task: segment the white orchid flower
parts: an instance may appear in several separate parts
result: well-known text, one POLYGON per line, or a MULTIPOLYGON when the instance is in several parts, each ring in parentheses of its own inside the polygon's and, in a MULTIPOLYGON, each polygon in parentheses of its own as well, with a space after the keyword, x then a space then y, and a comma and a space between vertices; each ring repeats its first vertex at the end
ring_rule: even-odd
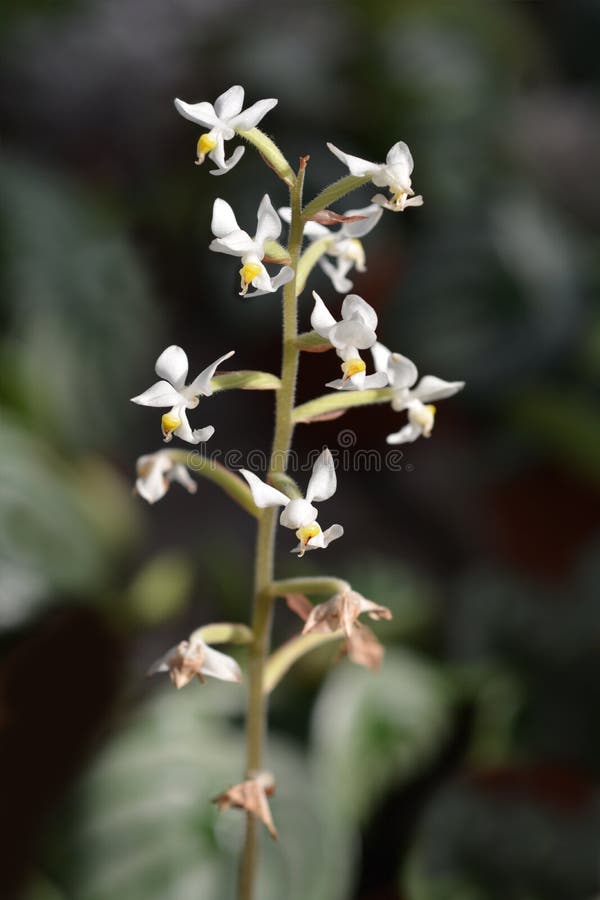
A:
POLYGON ((378 320, 374 309, 360 296, 351 294, 344 299, 341 310, 341 319, 338 323, 328 310, 320 296, 313 290, 313 296, 315 303, 310 321, 314 330, 333 345, 338 355, 343 361, 341 367, 344 377, 328 383, 327 386, 345 390, 360 390, 385 386, 388 382, 385 373, 377 372, 371 375, 366 375, 366 365, 358 353, 362 349, 368 349, 376 343, 377 337, 375 331, 378 320))
POLYGON ((179 346, 171 345, 161 353, 156 362, 155 370, 160 379, 145 392, 131 399, 136 404, 154 407, 171 407, 169 411, 162 416, 161 424, 164 441, 169 443, 174 435, 189 443, 196 444, 208 440, 214 433, 213 425, 192 431, 187 418, 187 410, 197 407, 200 396, 212 396, 211 381, 220 363, 232 356, 235 351, 226 353, 205 369, 189 385, 185 384, 188 372, 188 358, 184 350, 179 346))
POLYGON ((387 444, 400 444, 414 441, 421 436, 430 437, 434 424, 436 409, 432 401, 448 398, 461 390, 465 386, 465 381, 448 382, 435 376, 425 375, 417 385, 418 371, 414 363, 408 358, 397 353, 393 353, 380 342, 371 347, 376 371, 386 373, 393 391, 392 408, 396 411, 407 410, 409 423, 397 432, 387 436, 387 444))
POLYGON ((134 490, 151 505, 164 497, 173 481, 179 482, 190 494, 196 493, 197 485, 184 464, 174 462, 168 450, 163 450, 139 457, 136 464, 136 471, 137 477, 134 490))
POLYGON ((241 683, 242 678, 239 666, 233 658, 211 647, 200 638, 196 636, 182 642, 171 648, 151 666, 148 672, 148 676, 162 672, 168 672, 172 682, 178 690, 183 687, 196 677, 204 684, 205 676, 232 682, 241 683))
POLYGON ((214 251, 240 257, 243 265, 240 270, 241 286, 240 295, 245 296, 250 285, 257 289, 247 296, 253 297, 273 292, 293 278, 293 270, 288 266, 283 266, 275 277, 271 278, 262 262, 265 256, 265 245, 267 241, 276 241, 282 230, 281 220, 273 207, 268 194, 265 194, 258 209, 257 216, 257 229, 253 238, 246 232, 240 229, 233 210, 227 202, 219 198, 214 201, 211 227, 215 238, 208 247, 214 251))
POLYGON ((218 97, 214 104, 204 101, 193 105, 176 98, 174 102, 177 110, 184 118, 211 130, 202 134, 197 143, 197 165, 202 164, 207 156, 218 166, 209 172, 214 175, 222 175, 229 171, 239 162, 245 151, 244 146, 238 146, 228 160, 225 159, 224 142, 235 137, 236 133, 247 131, 256 126, 266 114, 278 103, 278 99, 265 99, 257 102, 242 112, 245 89, 239 85, 234 85, 218 97))
POLYGON ((255 503, 260 508, 284 506, 280 518, 280 525, 294 530, 300 543, 292 552, 297 552, 301 558, 307 550, 326 548, 332 541, 341 537, 344 532, 342 525, 336 524, 323 531, 317 523, 318 511, 311 502, 321 502, 330 498, 336 492, 337 482, 332 455, 326 447, 315 462, 305 498, 291 499, 280 491, 264 482, 253 473, 244 469, 239 470, 248 483, 255 503))
MULTIPOLYGON (((361 273, 366 271, 366 260, 364 248, 359 238, 369 233, 377 224, 383 213, 382 208, 374 203, 361 209, 349 210, 343 215, 350 217, 361 215, 362 219, 352 222, 343 222, 337 231, 331 231, 329 227, 313 221, 308 221, 304 227, 304 234, 309 240, 314 241, 331 236, 331 242, 326 252, 337 260, 336 266, 324 256, 320 258, 319 265, 331 280, 334 287, 339 293, 347 293, 353 288, 353 282, 346 276, 354 268, 361 273)), ((282 207, 278 211, 282 219, 288 223, 291 221, 291 207, 282 207)))
POLYGON ((388 152, 385 163, 376 163, 345 153, 330 143, 327 144, 329 150, 347 166, 351 175, 359 177, 369 176, 373 184, 378 187, 387 187, 392 195, 390 200, 380 193, 372 197, 372 203, 395 212, 403 211, 410 206, 423 206, 423 199, 421 195, 415 196, 411 184, 411 176, 414 166, 413 158, 406 143, 399 141, 388 152))

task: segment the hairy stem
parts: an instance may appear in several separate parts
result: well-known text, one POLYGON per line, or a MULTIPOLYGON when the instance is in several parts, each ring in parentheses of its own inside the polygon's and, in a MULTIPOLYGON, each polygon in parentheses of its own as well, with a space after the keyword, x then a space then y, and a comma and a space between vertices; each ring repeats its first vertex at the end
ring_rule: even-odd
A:
POLYGON ((273 597, 283 597, 289 594, 299 593, 311 596, 316 595, 322 595, 331 596, 337 593, 341 593, 350 589, 349 583, 336 577, 318 576, 302 578, 296 578, 274 581, 269 587, 269 594, 273 597))
MULTIPOLYGON (((266 508, 259 517, 255 559, 254 604, 252 626, 254 640, 250 646, 248 670, 247 742, 246 763, 247 777, 262 769, 267 710, 267 700, 263 693, 264 668, 269 651, 273 604, 273 598, 269 591, 273 578, 273 566, 276 524, 279 510, 266 508)), ((301 217, 305 161, 301 160, 300 169, 290 190, 291 221, 288 252, 295 277, 283 288, 283 347, 281 385, 277 392, 275 429, 268 477, 285 473, 293 434, 294 424, 292 416, 295 398, 299 351, 295 344, 297 332, 296 274, 302 241, 303 223, 301 217)), ((249 813, 246 818, 246 836, 240 865, 239 900, 255 900, 258 848, 257 819, 249 813)))
POLYGON ((296 407, 293 412, 293 419, 294 423, 308 422, 315 417, 360 406, 389 402, 393 399, 393 388, 384 388, 370 389, 359 391, 336 391, 314 399, 296 407))

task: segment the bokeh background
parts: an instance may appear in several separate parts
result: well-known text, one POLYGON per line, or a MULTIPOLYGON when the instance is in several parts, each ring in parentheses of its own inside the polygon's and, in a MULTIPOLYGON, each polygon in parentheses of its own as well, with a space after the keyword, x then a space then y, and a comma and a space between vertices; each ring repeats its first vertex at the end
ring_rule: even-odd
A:
MULTIPOLYGON (((388 649, 379 677, 325 650, 303 658, 273 695, 269 763, 279 780, 272 806, 282 841, 266 845, 260 900, 590 900, 600 893, 600 561, 600 422, 597 403, 600 345, 598 238, 592 236, 600 220, 599 2, 388 0, 289 3, 237 0, 13 0, 4 4, 1 29, 0 394, 0 775, 4 829, 0 895, 9 900, 230 900, 243 817, 216 813, 208 800, 241 774, 243 691, 215 682, 177 692, 143 675, 154 658, 202 622, 248 617, 253 541, 253 524, 205 481, 193 498, 176 487, 153 509, 131 494, 135 458, 160 447, 158 415, 127 402, 151 383, 154 358, 169 342, 184 344, 195 371, 233 347, 238 367, 278 370, 279 299, 244 302, 237 296, 235 262, 208 252, 210 209, 215 194, 229 200, 249 228, 262 193, 284 204, 284 188, 250 149, 235 171, 219 180, 193 165, 197 129, 174 113, 173 97, 211 100, 233 83, 243 83, 251 100, 277 95, 281 102, 263 123, 291 160, 309 153, 308 194, 343 173, 324 142, 376 160, 399 138, 408 141, 416 161, 414 185, 425 197, 424 209, 386 215, 365 242, 369 270, 354 287, 378 309, 381 340, 416 360, 421 371, 468 382, 464 393, 439 405, 434 438, 407 446, 401 471, 345 472, 326 519, 346 524, 345 540, 298 563, 280 538, 280 574, 335 572, 395 614, 378 632, 388 649)), ((218 396, 202 409, 217 429, 210 450, 267 448, 273 396, 242 392, 218 396)), ((390 408, 376 407, 297 430, 297 448, 338 447, 340 429, 356 432, 356 449, 385 449, 385 435, 401 424, 390 408)), ((332 375, 330 355, 303 358, 300 397, 312 397, 332 375)), ((275 625, 278 643, 298 630, 292 613, 281 608, 275 625)), ((336 294, 319 274, 314 283, 335 308, 336 294)), ((369 202, 367 187, 338 209, 369 202)), ((308 326, 309 292, 301 300, 302 326, 308 326)))

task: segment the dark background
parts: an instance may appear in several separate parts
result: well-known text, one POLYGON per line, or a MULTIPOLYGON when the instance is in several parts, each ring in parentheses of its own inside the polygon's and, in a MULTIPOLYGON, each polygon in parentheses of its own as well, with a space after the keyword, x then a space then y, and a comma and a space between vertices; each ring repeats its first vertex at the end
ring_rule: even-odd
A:
MULTIPOLYGON (((202 622, 249 617, 253 524, 205 481, 192 498, 176 487, 153 509, 131 495, 135 458, 160 447, 158 414, 127 402, 151 383, 155 356, 172 341, 186 347, 194 374, 224 351, 236 348, 235 366, 278 371, 279 296, 244 302, 236 294, 236 261, 207 252, 213 196, 227 198, 249 231, 262 193, 285 204, 284 188, 249 148, 235 171, 218 180, 192 164, 199 130, 175 114, 172 99, 211 100, 233 83, 244 84, 249 102, 274 95, 281 101, 262 123, 292 161, 308 153, 307 195, 344 173, 324 143, 376 160, 398 139, 407 140, 416 161, 413 183, 426 205, 402 215, 387 214, 365 242, 368 270, 354 286, 378 310, 380 340, 417 361, 421 372, 468 382, 463 394, 440 404, 433 438, 406 447, 401 471, 340 472, 340 491, 321 512, 322 523, 343 522, 345 539, 299 563, 287 553, 290 534, 280 534, 280 574, 335 572, 395 615, 377 631, 389 650, 379 677, 336 660, 335 649, 305 657, 273 695, 270 765, 279 781, 272 809, 283 838, 267 847, 260 900, 590 900, 600 892, 599 562, 600 474, 598 255, 600 128, 598 105, 600 3, 423 0, 314 3, 165 0, 15 1, 4 5, 1 30, 0 377, 0 774, 4 833, 0 896, 30 900, 221 900, 232 896, 242 817, 216 813, 208 801, 242 771, 241 690, 216 683, 175 692, 142 678, 154 658, 202 622)), ((210 450, 268 448, 273 397, 240 391, 205 402, 192 421, 217 426, 210 450)), ((388 407, 376 407, 296 430, 300 455, 326 443, 339 450, 343 429, 356 432, 356 449, 385 449, 385 436, 402 422, 388 407)), ((302 359, 300 399, 318 394, 338 363, 329 354, 302 359)), ((283 608, 277 615, 276 642, 294 633, 299 623, 283 608)), ((340 298, 319 274, 313 281, 335 311, 340 298)), ((366 187, 337 208, 366 204, 374 191, 366 187)), ((308 327, 309 291, 301 299, 301 325, 308 327)))

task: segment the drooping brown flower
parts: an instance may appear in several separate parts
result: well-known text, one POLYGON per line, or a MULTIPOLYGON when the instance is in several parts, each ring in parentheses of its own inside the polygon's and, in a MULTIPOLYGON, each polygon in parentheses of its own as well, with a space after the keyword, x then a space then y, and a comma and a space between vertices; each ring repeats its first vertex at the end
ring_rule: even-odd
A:
POLYGON ((278 839, 278 833, 273 821, 267 797, 275 794, 275 781, 271 773, 261 772, 241 783, 233 786, 216 797, 212 801, 222 810, 231 808, 242 809, 252 814, 263 822, 274 840, 278 839))
POLYGON ((354 629, 352 634, 346 641, 343 648, 354 663, 368 668, 373 671, 379 671, 384 653, 384 647, 372 631, 371 629, 364 625, 360 627, 354 629))
POLYGON ((333 632, 341 629, 350 640, 359 624, 358 619, 362 613, 366 613, 370 618, 375 620, 384 619, 388 620, 392 618, 392 612, 386 607, 378 605, 367 599, 357 592, 348 589, 335 595, 327 601, 313 607, 303 629, 304 634, 314 632, 318 633, 333 632))
POLYGON ((151 666, 148 672, 148 676, 161 672, 168 672, 172 682, 178 690, 183 687, 196 677, 203 683, 206 675, 222 680, 231 681, 240 683, 242 679, 238 663, 232 658, 214 649, 197 637, 194 641, 185 640, 169 650, 151 666))

